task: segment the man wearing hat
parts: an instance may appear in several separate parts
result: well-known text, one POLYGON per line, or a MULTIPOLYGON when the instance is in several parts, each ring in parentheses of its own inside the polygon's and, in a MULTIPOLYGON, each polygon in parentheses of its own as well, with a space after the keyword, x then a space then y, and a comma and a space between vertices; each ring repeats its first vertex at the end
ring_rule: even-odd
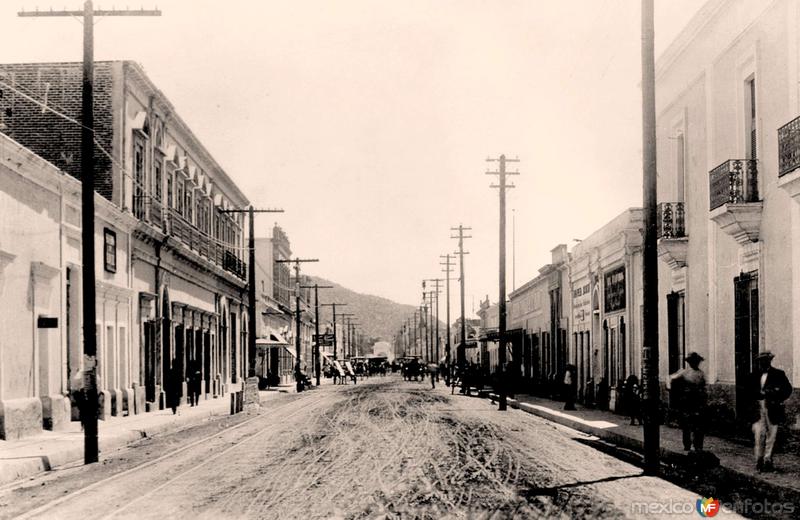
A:
POLYGON ((792 394, 792 387, 784 372, 770 365, 774 356, 770 351, 762 351, 756 358, 756 371, 751 375, 750 390, 756 402, 757 408, 756 422, 752 426, 755 439, 755 445, 756 467, 758 471, 773 471, 772 454, 778 430, 778 426, 785 421, 784 401, 792 394))
POLYGON ((690 365, 670 376, 668 385, 670 389, 670 405, 678 411, 680 424, 683 434, 683 444, 686 451, 693 449, 698 452, 703 450, 704 432, 704 424, 707 399, 705 373, 698 368, 704 358, 695 352, 691 352, 684 360, 690 365))

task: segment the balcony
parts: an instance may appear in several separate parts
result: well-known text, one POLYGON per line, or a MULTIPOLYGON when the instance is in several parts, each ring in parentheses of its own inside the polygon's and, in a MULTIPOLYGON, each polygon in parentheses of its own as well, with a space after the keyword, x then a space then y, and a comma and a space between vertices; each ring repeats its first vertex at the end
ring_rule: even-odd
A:
POLYGON ((170 208, 167 213, 166 225, 167 233, 181 242, 198 256, 229 272, 243 280, 247 280, 247 264, 240 259, 223 245, 219 244, 216 240, 198 229, 188 221, 174 208, 170 208))
POLYGON ((732 159, 724 162, 709 172, 710 218, 718 224, 720 228, 742 245, 758 241, 763 205, 758 196, 758 176, 757 161, 753 159, 732 159))
POLYGON ((797 118, 778 129, 778 153, 779 155, 778 186, 785 190, 796 202, 800 203, 800 117, 797 118))
POLYGON ((688 239, 685 228, 685 204, 681 202, 665 202, 659 204, 657 210, 657 222, 658 256, 673 269, 679 269, 685 266, 688 248, 688 239))

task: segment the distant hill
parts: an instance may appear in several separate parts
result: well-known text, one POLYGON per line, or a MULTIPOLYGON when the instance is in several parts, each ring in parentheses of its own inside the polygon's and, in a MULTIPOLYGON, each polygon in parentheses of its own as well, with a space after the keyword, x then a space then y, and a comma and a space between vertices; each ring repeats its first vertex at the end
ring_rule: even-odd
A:
MULTIPOLYGON (((348 304, 343 307, 337 307, 337 313, 352 313, 359 324, 359 328, 375 342, 380 341, 393 342, 395 335, 408 317, 412 317, 416 308, 410 305, 401 304, 382 297, 359 293, 344 287, 337 283, 320 277, 310 276, 310 284, 331 285, 332 289, 320 290, 320 299, 321 303, 334 302, 344 302, 348 304)), ((332 322, 332 310, 330 306, 320 308, 321 324, 332 322)), ((445 324, 440 321, 440 334, 443 338, 445 334, 445 324)), ((445 303, 441 302, 440 317, 445 303)))

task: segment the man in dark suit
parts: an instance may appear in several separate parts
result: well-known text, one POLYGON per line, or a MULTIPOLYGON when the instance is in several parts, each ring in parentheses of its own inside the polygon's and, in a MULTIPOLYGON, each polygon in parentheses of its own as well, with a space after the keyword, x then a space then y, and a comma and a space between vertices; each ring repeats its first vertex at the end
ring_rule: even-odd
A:
POLYGON ((792 387, 784 372, 770 365, 774 356, 770 351, 763 351, 756 357, 757 368, 751 377, 750 389, 757 406, 757 419, 752 427, 755 439, 755 445, 756 467, 758 471, 773 471, 772 454, 779 425, 785 421, 784 401, 792 394, 792 387))

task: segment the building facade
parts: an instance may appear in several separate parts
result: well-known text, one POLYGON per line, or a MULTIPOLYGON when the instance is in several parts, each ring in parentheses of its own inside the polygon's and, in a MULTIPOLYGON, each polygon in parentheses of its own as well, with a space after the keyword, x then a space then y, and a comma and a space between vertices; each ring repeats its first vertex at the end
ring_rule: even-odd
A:
MULTIPOLYGON (((710 402, 720 423, 745 422, 750 404, 745 384, 755 365, 755 356, 766 349, 775 353, 774 365, 785 370, 796 389, 800 384, 800 218, 798 171, 800 116, 800 4, 791 0, 752 2, 745 0, 709 0, 658 60, 656 75, 660 215, 659 272, 660 372, 662 376, 681 368, 686 351, 701 353, 711 390, 710 402)), ((796 415, 799 401, 796 391, 788 410, 796 415)))
POLYGON ((569 308, 569 300, 564 293, 569 284, 566 277, 568 256, 566 245, 561 244, 551 251, 551 262, 539 269, 539 275, 509 294, 508 313, 507 321, 509 350, 514 368, 520 378, 521 390, 542 394, 558 375, 562 374, 568 362, 568 341, 567 332, 568 318, 564 311, 569 308))
POLYGON ((633 208, 627 210, 573 247, 569 268, 568 297, 570 302, 572 347, 569 352, 569 360, 577 367, 579 399, 617 411, 624 381, 630 375, 640 376, 641 368, 642 304, 642 232, 643 218, 641 209, 633 208))
MULTIPOLYGON (((200 371, 203 397, 217 397, 240 385, 247 373, 246 344, 246 276, 243 209, 249 202, 182 120, 168 100, 134 62, 96 62, 95 73, 95 187, 99 195, 136 221, 127 245, 129 299, 110 290, 107 297, 117 303, 98 306, 98 350, 127 358, 106 356, 107 366, 130 366, 127 370, 106 372, 102 388, 105 413, 124 415, 127 397, 141 391, 148 410, 163 407, 165 379, 169 373, 183 384, 182 399, 186 396, 186 377, 200 371), (127 311, 130 322, 125 335, 111 322, 127 311)), ((80 128, 75 122, 80 116, 81 90, 81 65, 77 63, 0 65, 0 74, 9 87, 2 98, 4 132, 70 175, 80 177, 80 128)), ((127 237, 111 234, 104 236, 103 248, 127 237)), ((76 374, 80 366, 70 368, 76 374)))
MULTIPOLYGON (((5 306, 0 321, 0 438, 7 440, 33 435, 43 430, 60 430, 79 415, 71 393, 80 382, 82 365, 81 212, 81 183, 6 136, 0 133, 0 296, 5 306)), ((136 220, 100 196, 95 196, 96 216, 95 220, 98 387, 103 393, 101 419, 111 412, 132 415, 144 412, 144 393, 139 385, 133 312, 136 301, 131 285, 130 251, 136 220), (124 393, 110 393, 115 388, 126 388, 124 393)))

